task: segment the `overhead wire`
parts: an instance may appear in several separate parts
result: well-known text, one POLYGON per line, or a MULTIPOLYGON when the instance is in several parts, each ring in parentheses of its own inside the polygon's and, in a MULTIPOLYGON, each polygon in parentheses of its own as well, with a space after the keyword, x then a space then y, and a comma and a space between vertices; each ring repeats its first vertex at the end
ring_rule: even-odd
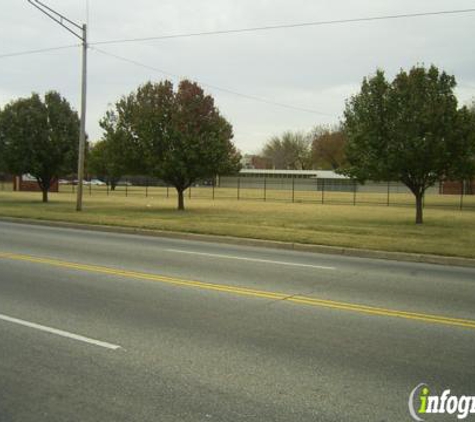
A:
MULTIPOLYGON (((168 71, 99 49, 95 46, 104 45, 163 40, 207 36, 248 33, 286 29, 332 25, 337 25, 364 22, 413 18, 454 14, 475 13, 475 8, 470 9, 457 9, 433 12, 412 13, 345 19, 305 22, 289 24, 265 26, 243 28, 227 29, 212 31, 155 36, 90 42, 89 47, 95 51, 122 61, 175 78, 181 78, 177 75, 168 71)), ((298 111, 326 116, 330 115, 319 111, 287 104, 252 95, 242 93, 226 88, 200 81, 202 85, 212 89, 255 101, 298 111)), ((0 54, 0 59, 5 58, 22 56, 62 50, 78 47, 79 43, 73 45, 69 45, 32 50, 10 53, 0 54)), ((86 0, 86 13, 89 24, 89 2, 86 0)))
MULTIPOLYGON (((411 13, 357 18, 307 22, 277 25, 263 26, 245 28, 227 29, 204 32, 195 32, 179 34, 167 34, 158 36, 154 36, 135 38, 129 38, 89 42, 89 45, 101 45, 140 42, 183 38, 205 36, 232 34, 246 33, 250 32, 267 31, 282 29, 288 29, 305 27, 331 25, 388 20, 435 16, 455 14, 475 13, 475 8, 467 9, 455 9, 442 11, 430 12, 411 13)), ((37 50, 0 54, 0 58, 19 56, 57 50, 74 47, 77 45, 70 45, 72 46, 55 47, 37 50)), ((89 19, 89 5, 88 1, 86 5, 87 9, 88 21, 89 19)))
POLYGON ((33 50, 29 50, 17 52, 10 53, 0 54, 0 59, 4 58, 15 57, 30 55, 61 50, 71 49, 72 48, 78 47, 81 45, 79 44, 73 44, 69 45, 61 46, 45 48, 33 50))
MULTIPOLYGON (((243 98, 280 107, 322 116, 332 116, 327 113, 312 109, 292 105, 248 94, 243 93, 219 86, 205 82, 200 80, 198 81, 201 85, 209 88, 213 90, 222 92, 243 98)), ((145 69, 151 70, 176 79, 180 79, 182 76, 176 74, 163 69, 146 64, 129 58, 105 51, 96 47, 89 47, 94 51, 98 52, 102 54, 145 69)))
POLYGON ((459 9, 431 12, 412 13, 355 18, 333 20, 304 22, 298 23, 241 28, 217 30, 213 31, 184 33, 180 34, 169 34, 154 36, 98 41, 89 44, 93 45, 102 45, 165 40, 195 37, 220 35, 237 34, 285 29, 289 29, 333 25, 340 25, 345 24, 389 20, 403 19, 456 14, 475 13, 475 7, 468 9, 459 9))

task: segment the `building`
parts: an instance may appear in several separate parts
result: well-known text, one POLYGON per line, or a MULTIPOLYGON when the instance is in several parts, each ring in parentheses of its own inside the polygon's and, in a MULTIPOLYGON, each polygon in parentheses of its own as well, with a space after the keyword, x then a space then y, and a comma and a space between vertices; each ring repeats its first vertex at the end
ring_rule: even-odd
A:
POLYGON ((268 159, 264 157, 262 157, 258 155, 250 155, 248 154, 243 156, 241 160, 241 164, 243 169, 268 169, 272 168, 272 162, 268 159))
POLYGON ((259 189, 265 185, 266 189, 285 190, 318 191, 336 191, 345 192, 354 191, 355 187, 354 181, 346 176, 338 174, 333 171, 319 170, 276 170, 254 169, 242 169, 238 176, 233 176, 219 177, 217 186, 222 187, 232 188, 238 185, 242 188, 246 188, 250 189, 254 188, 259 189))
MULTIPOLYGON (((303 191, 332 192, 375 193, 386 194, 390 191, 392 193, 411 194, 410 190, 403 183, 397 182, 375 182, 369 181, 365 184, 361 184, 348 177, 329 170, 274 170, 252 169, 242 169, 238 176, 229 176, 217 178, 217 187, 232 188, 282 190, 303 191)), ((441 192, 438 184, 425 191, 429 194, 437 194, 441 192)))
MULTIPOLYGON (((26 175, 16 176, 13 179, 13 190, 15 191, 38 192, 42 191, 36 179, 27 173, 26 175)), ((59 188, 58 179, 52 181, 49 192, 58 192, 59 188)))

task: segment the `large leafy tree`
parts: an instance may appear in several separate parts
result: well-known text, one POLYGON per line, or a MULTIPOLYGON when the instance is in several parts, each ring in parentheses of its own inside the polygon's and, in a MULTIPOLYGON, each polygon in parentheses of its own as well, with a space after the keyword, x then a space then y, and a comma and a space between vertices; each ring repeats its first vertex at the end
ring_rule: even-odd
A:
POLYGON ((0 140, 4 165, 8 171, 14 174, 23 174, 28 173, 35 177, 42 191, 43 202, 48 202, 48 192, 53 180, 62 175, 74 172, 77 161, 79 129, 79 118, 66 99, 56 92, 48 92, 43 99, 37 94, 10 102, 0 113, 0 140))
MULTIPOLYGON (((457 175, 459 179, 465 182, 465 193, 473 195, 474 193, 475 166, 475 142, 473 142, 471 151, 470 155, 471 157, 462 164, 458 169, 459 170, 457 175)), ((473 99, 471 103, 468 107, 468 114, 465 114, 465 118, 469 121, 472 128, 472 132, 475 137, 475 99, 473 99)))
MULTIPOLYGON (((2 134, 0 131, 0 175, 3 175, 4 172, 6 172, 6 166, 4 158, 4 149, 5 145, 4 140, 2 136, 2 134)), ((0 128, 1 126, 1 121, 2 117, 1 108, 0 110, 0 128)))
POLYGON ((312 137, 312 160, 317 168, 328 170, 337 170, 343 167, 347 162, 345 150, 346 142, 346 135, 340 127, 334 127, 318 126, 313 130, 312 137))
POLYGON ((95 175, 106 182, 111 188, 111 190, 115 190, 118 182, 122 176, 128 173, 128 167, 127 157, 121 147, 121 142, 116 140, 115 136, 107 136, 106 134, 105 138, 92 145, 88 155, 88 172, 95 175))
POLYGON ((311 140, 309 136, 301 132, 286 131, 281 136, 274 136, 267 142, 263 148, 261 155, 270 161, 275 169, 296 170, 303 170, 310 169, 312 165, 311 158, 311 140))
POLYGON ((455 78, 432 66, 428 69, 419 66, 413 68, 408 72, 402 70, 391 83, 387 81, 383 71, 379 71, 372 77, 364 79, 360 93, 352 97, 346 104, 344 127, 348 140, 346 151, 349 163, 344 172, 360 181, 371 180, 389 181, 398 180, 405 184, 415 196, 416 208, 416 224, 423 223, 423 198, 426 190, 443 178, 456 175, 459 169, 467 165, 473 145, 473 122, 466 107, 459 109, 454 91, 456 84, 455 78))
POLYGON ((134 92, 118 101, 114 110, 110 111, 103 121, 103 127, 123 141, 124 152, 129 154, 131 167, 138 172, 146 173, 159 178, 176 188, 178 196, 178 210, 184 210, 184 191, 197 181, 238 170, 239 166, 240 156, 232 142, 233 134, 232 127, 216 108, 213 98, 205 93, 198 84, 185 80, 179 84, 175 92, 172 82, 147 83, 134 92))

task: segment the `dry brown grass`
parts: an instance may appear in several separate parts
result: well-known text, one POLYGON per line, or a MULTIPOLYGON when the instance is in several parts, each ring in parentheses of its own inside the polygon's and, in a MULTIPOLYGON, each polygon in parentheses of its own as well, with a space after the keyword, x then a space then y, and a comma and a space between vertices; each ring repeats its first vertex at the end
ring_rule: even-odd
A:
POLYGON ((475 258, 475 212, 433 208, 425 210, 425 225, 419 226, 414 225, 414 209, 410 207, 392 207, 369 205, 333 205, 253 201, 230 199, 209 200, 193 197, 187 200, 187 212, 175 211, 176 199, 170 190, 170 198, 166 199, 166 190, 151 190, 148 198, 131 190, 128 197, 118 192, 111 196, 101 195, 88 196, 86 191, 84 213, 75 212, 75 196, 71 193, 51 194, 51 203, 42 205, 39 193, 16 193, 0 191, 0 216, 7 216, 119 226, 263 239, 291 242, 396 251, 435 254, 475 258))

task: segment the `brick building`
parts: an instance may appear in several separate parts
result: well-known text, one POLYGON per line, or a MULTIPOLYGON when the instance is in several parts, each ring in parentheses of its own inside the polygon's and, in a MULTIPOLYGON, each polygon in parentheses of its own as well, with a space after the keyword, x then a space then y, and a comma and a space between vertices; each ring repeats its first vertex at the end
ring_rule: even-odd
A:
MULTIPOLYGON (((15 176, 13 179, 13 191, 36 192, 41 192, 41 189, 36 179, 30 175, 24 175, 20 176, 15 176)), ((52 182, 50 187, 49 192, 59 192, 59 186, 58 181, 57 179, 52 182)))

